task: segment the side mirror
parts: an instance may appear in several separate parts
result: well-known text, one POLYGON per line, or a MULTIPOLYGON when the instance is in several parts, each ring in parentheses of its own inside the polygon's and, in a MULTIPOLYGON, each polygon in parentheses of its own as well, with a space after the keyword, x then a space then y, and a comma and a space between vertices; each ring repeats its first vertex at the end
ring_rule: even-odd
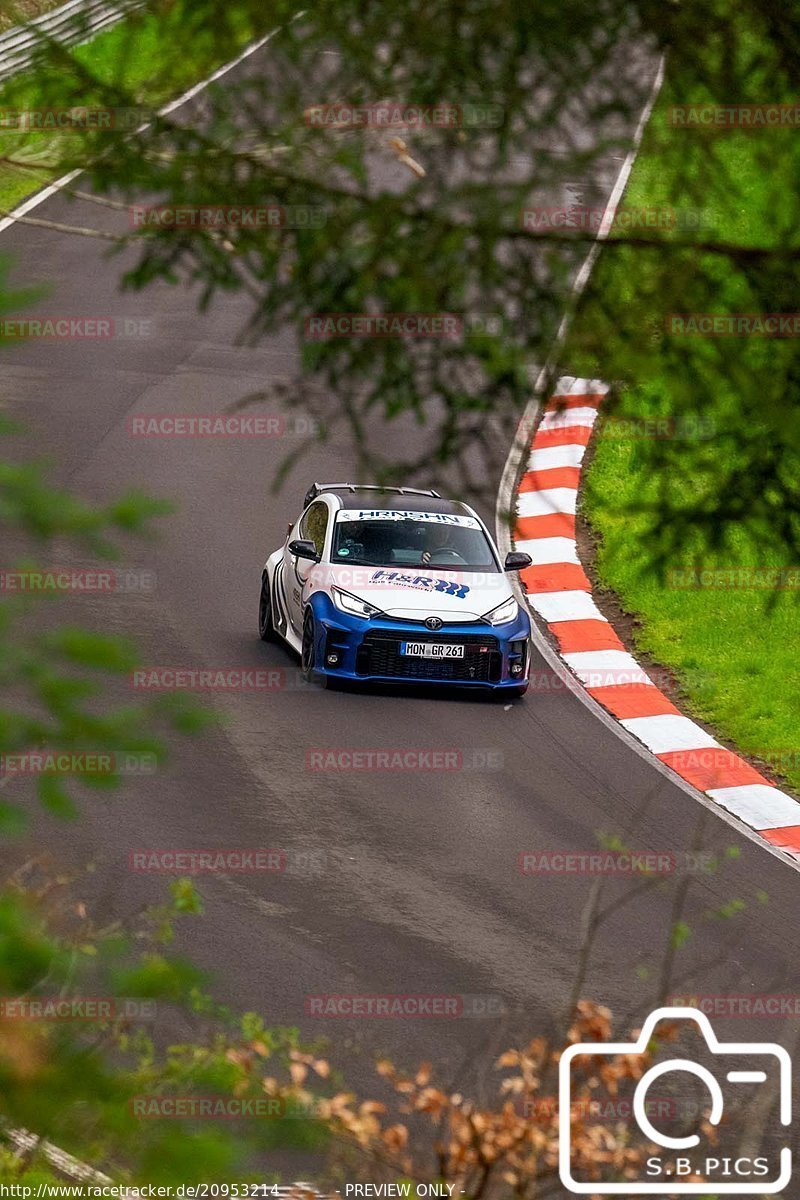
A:
POLYGON ((315 544, 312 540, 295 539, 289 542, 288 548, 289 552, 296 557, 309 560, 313 562, 319 562, 320 558, 316 550, 315 544))
POLYGON ((511 571, 518 571, 526 568, 532 565, 532 559, 529 554, 522 552, 509 552, 506 556, 504 564, 504 569, 506 572, 511 571))

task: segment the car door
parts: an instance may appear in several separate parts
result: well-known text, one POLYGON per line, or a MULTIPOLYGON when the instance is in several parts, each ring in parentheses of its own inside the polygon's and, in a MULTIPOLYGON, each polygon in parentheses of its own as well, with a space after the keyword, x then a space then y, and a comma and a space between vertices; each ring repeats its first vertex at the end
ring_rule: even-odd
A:
POLYGON ((314 541, 318 555, 323 556, 330 515, 329 506, 325 500, 317 499, 308 506, 290 533, 284 552, 284 566, 283 577, 289 618, 295 631, 300 634, 302 630, 303 608, 307 594, 307 586, 308 578, 315 565, 312 561, 299 558, 289 552, 289 545, 294 539, 314 541))

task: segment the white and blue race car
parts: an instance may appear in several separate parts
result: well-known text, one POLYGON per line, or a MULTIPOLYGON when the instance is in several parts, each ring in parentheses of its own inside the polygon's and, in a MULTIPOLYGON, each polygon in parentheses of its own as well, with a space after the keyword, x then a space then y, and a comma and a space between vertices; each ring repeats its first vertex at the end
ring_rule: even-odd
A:
POLYGON ((528 687, 530 618, 516 600, 506 573, 530 566, 528 554, 510 552, 502 565, 495 544, 477 513, 464 503, 443 499, 434 491, 361 485, 315 483, 306 494, 301 516, 289 530, 285 544, 269 556, 262 570, 258 630, 263 641, 280 638, 299 654, 306 679, 441 684, 487 688, 521 696, 528 687))

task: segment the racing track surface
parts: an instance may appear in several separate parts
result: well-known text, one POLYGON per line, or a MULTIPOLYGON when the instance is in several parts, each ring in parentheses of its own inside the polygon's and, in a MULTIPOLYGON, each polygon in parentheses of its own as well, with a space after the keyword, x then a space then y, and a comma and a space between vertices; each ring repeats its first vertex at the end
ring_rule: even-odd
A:
MULTIPOLYGON (((333 1035, 352 1076, 363 1070, 353 1054, 380 1049, 409 1064, 433 1056, 446 1077, 480 1085, 494 1051, 547 1026, 569 996, 590 877, 521 875, 517 855, 527 850, 592 850, 599 831, 622 836, 636 849, 680 853, 693 846, 703 809, 618 739, 570 693, 536 693, 508 708, 476 697, 326 691, 290 685, 273 693, 234 693, 215 700, 227 723, 196 741, 179 741, 168 768, 109 801, 89 798, 80 821, 67 826, 37 812, 30 847, 49 850, 76 864, 93 857, 99 865, 87 893, 105 917, 128 914, 163 895, 165 877, 130 873, 127 855, 136 848, 272 847, 323 854, 319 876, 249 874, 199 877, 207 915, 182 925, 178 945, 215 973, 217 995, 242 1009, 259 1008, 272 1023, 298 1024, 305 1035, 333 1035), (305 1016, 304 996, 317 993, 487 994, 501 998, 507 1010, 502 1019, 326 1021, 305 1016), (320 774, 304 767, 307 748, 406 747, 486 750, 503 764, 489 771, 320 774)), ((295 367, 296 343, 290 330, 250 350, 232 345, 248 311, 240 299, 227 299, 201 318, 189 291, 158 286, 139 296, 117 291, 121 260, 106 261, 103 244, 20 224, 3 235, 2 249, 15 255, 14 282, 46 282, 51 290, 38 312, 151 318, 152 337, 65 344, 32 343, 3 352, 2 400, 33 432, 18 448, 53 455, 57 480, 94 499, 109 498, 130 485, 177 499, 178 513, 165 522, 159 542, 139 549, 137 562, 158 572, 155 595, 81 599, 81 611, 105 627, 137 636, 146 662, 159 665, 284 668, 292 685, 295 663, 282 648, 257 641, 256 607, 260 566, 269 551, 282 542, 309 480, 353 477, 351 450, 341 439, 317 447, 293 473, 277 501, 268 495, 271 477, 287 446, 279 440, 135 440, 126 434, 126 418, 149 412, 213 412, 295 367)), ((724 872, 697 875, 684 914, 696 931, 680 961, 676 992, 791 992, 797 981, 799 881, 795 872, 708 814, 703 845, 740 851, 724 872), (737 895, 749 902, 735 921, 711 920, 707 913, 737 895), (769 893, 768 904, 751 903, 756 886, 769 893)), ((636 976, 635 965, 661 943, 671 920, 672 889, 658 886, 618 913, 596 938, 585 992, 626 1018, 653 1006, 654 985, 636 976)), ((54 197, 35 216, 120 229, 125 215, 54 197)), ((719 1036, 789 1039, 788 1022, 721 1022, 719 1036)), ((387 434, 403 454, 419 434, 402 423, 387 434)), ((620 163, 608 161, 605 184, 610 191, 620 163)), ((533 672, 547 668, 534 652, 533 672)), ((612 896, 630 885, 610 882, 612 896)))

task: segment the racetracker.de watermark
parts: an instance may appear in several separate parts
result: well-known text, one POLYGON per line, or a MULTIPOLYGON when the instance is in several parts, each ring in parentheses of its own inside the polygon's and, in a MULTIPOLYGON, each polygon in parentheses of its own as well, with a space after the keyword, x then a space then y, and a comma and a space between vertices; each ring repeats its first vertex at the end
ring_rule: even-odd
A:
MULTIPOLYGON (((669 766, 680 773, 696 773, 716 778, 741 766, 742 760, 737 752, 721 746, 710 746, 693 749, 673 751, 668 756, 669 766)), ((774 773, 781 774, 796 770, 800 767, 800 751, 796 748, 783 748, 777 747, 765 748, 751 747, 748 751, 750 756, 766 764, 774 773)))
POLYGON ((205 414, 148 413, 130 416, 126 420, 126 430, 130 437, 149 439, 238 438, 280 438, 317 436, 320 426, 315 419, 304 415, 286 414, 258 414, 250 415, 217 413, 205 414))
MULTIPOLYGON (((631 441, 709 441, 717 434, 716 423, 711 415, 686 414, 678 417, 653 417, 631 418, 614 413, 606 414, 600 412, 594 425, 595 432, 606 440, 626 442, 631 441)), ((565 410, 563 416, 564 426, 569 425, 569 410, 565 410)))
POLYGON ((683 209, 661 206, 620 206, 614 209, 603 206, 570 205, 566 206, 543 206, 528 206, 521 212, 520 223, 522 229, 533 232, 562 231, 586 231, 595 233, 602 228, 609 232, 659 231, 666 230, 687 231, 704 229, 708 223, 708 215, 704 210, 683 209))
POLYGON ((134 690, 147 691, 253 692, 268 692, 284 690, 287 680, 287 672, 279 668, 217 667, 198 668, 174 666, 147 666, 135 669, 129 676, 130 685, 134 690))
POLYGON ((287 853, 278 849, 240 847, 236 848, 195 849, 179 848, 162 849, 148 848, 131 850, 128 857, 128 866, 132 872, 150 874, 171 873, 190 874, 255 872, 260 873, 285 872, 287 868, 287 853))
POLYGON ((522 321, 510 319, 501 313, 471 312, 467 313, 340 313, 330 312, 309 315, 304 322, 304 337, 307 342, 355 338, 379 339, 394 338, 413 340, 436 339, 462 343, 470 338, 507 337, 521 334, 527 336, 529 326, 522 321))
POLYGON ((0 129, 13 129, 28 132, 50 132, 72 130, 99 132, 131 132, 152 121, 155 115, 154 110, 132 107, 95 107, 74 106, 28 109, 0 108, 0 129))
POLYGON ((800 103, 769 104, 744 103, 740 104, 690 104, 670 106, 667 111, 667 121, 671 128, 705 129, 723 130, 728 129, 758 130, 780 128, 800 128, 800 103))
POLYGON ((313 994, 305 997, 304 1012, 306 1016, 329 1018, 426 1019, 491 1018, 506 1015, 507 1009, 501 996, 489 994, 313 994))
POLYGON ((668 999, 669 1006, 695 1008, 710 1017, 745 1018, 787 1018, 794 1019, 800 1017, 800 994, 759 993, 747 994, 689 994, 673 996, 668 999))
POLYGON ((699 313, 671 314, 665 318, 665 331, 673 336, 790 338, 800 336, 800 314, 790 313, 741 313, 737 314, 699 313))
MULTIPOLYGON (((129 1114, 139 1119, 211 1119, 285 1119, 298 1118, 313 1119, 317 1113, 317 1107, 314 1102, 306 1103, 289 1096, 261 1096, 251 1097, 220 1095, 197 1096, 184 1094, 160 1095, 145 1095, 132 1096, 128 1102, 129 1114)), ((218 1195, 228 1195, 221 1184, 218 1195)), ((218 1194, 210 1190, 207 1195, 212 1196, 218 1194)), ((197 1195, 203 1195, 202 1189, 198 1188, 197 1195)), ((252 1194, 272 1194, 268 1192, 252 1194)))
MULTIPOLYGON (((667 669, 653 668, 646 671, 636 664, 615 666, 612 661, 608 666, 574 667, 574 674, 565 668, 563 675, 549 669, 531 671, 528 690, 541 694, 568 692, 582 693, 586 689, 590 690, 617 687, 636 690, 654 687, 667 690, 674 685, 674 678, 667 669)), ((694 688, 713 681, 713 675, 693 670, 687 678, 694 688)))
POLYGON ((309 341, 355 338, 441 339, 455 341, 462 337, 465 326, 464 317, 454 313, 408 312, 378 314, 370 313, 340 313, 330 312, 306 316, 304 323, 304 338, 309 341))
POLYGON ((526 876, 553 875, 576 876, 618 876, 627 877, 709 873, 715 869, 717 858, 710 852, 641 851, 596 849, 587 851, 545 850, 531 850, 520 852, 517 861, 517 870, 526 876))
MULTIPOLYGON (((337 560, 335 582, 339 588, 385 588, 393 592, 399 587, 430 593, 434 596, 447 595, 463 598, 471 591, 487 585, 497 585, 498 571, 481 571, 446 570, 446 578, 440 578, 436 573, 438 569, 435 564, 420 564, 415 571, 370 567, 348 567, 337 560)), ((310 582, 325 582, 327 572, 321 567, 311 567, 308 578, 310 582)))
MULTIPOLYGON (((629 417, 619 413, 600 411, 593 422, 594 433, 605 440, 625 442, 636 441, 705 441, 713 439, 717 433, 717 425, 712 415, 688 413, 675 417, 662 416, 642 417, 629 417)), ((575 421, 573 409, 560 407, 557 398, 552 408, 548 408, 546 430, 574 428, 575 421)), ((518 428, 519 435, 526 433, 531 437, 539 428, 542 416, 538 413, 532 417, 523 419, 518 428)))
POLYGON ((152 999, 108 996, 103 997, 69 996, 47 996, 0 997, 0 1020, 43 1021, 100 1021, 121 1019, 136 1020, 151 1020, 155 1018, 157 1009, 156 1001, 152 999))
POLYGON ((455 771, 500 771, 505 763, 503 751, 487 748, 424 748, 404 747, 382 748, 308 748, 305 753, 305 767, 311 771, 354 772, 365 771, 432 771, 436 772, 455 771))
MULTIPOLYGON (((632 1098, 607 1095, 575 1098, 570 1105, 570 1121, 583 1123, 607 1123, 630 1122, 634 1115, 632 1098)), ((645 1098, 645 1112, 651 1120, 663 1122, 696 1117, 700 1110, 696 1103, 685 1098, 652 1095, 648 1093, 645 1098)), ((515 1100, 515 1110, 520 1117, 540 1123, 557 1119, 560 1110, 558 1096, 532 1096, 515 1100)))
POLYGON ((712 590, 800 590, 800 567, 756 566, 736 566, 726 567, 710 566, 688 566, 669 568, 666 573, 666 587, 677 590, 707 589, 712 590))
POLYGON ((313 105, 304 109, 304 123, 311 128, 339 131, 360 129, 397 130, 484 128, 497 128, 503 124, 505 110, 499 105, 488 103, 453 103, 419 104, 382 101, 364 105, 347 104, 342 102, 313 105))
POLYGON ((154 592, 156 587, 156 573, 149 570, 127 569, 43 567, 39 568, 0 570, 0 593, 11 594, 64 594, 86 595, 154 592))
POLYGON ((282 849, 255 847, 217 847, 198 850, 184 847, 180 848, 140 848, 130 851, 128 858, 128 869, 135 873, 192 875, 214 873, 278 873, 299 878, 320 878, 327 874, 340 873, 354 861, 341 853, 303 847, 282 849))
POLYGON ((115 338, 126 339, 149 338, 154 335, 154 324, 151 318, 100 316, 74 316, 60 315, 25 318, 0 319, 0 340, 15 341, 34 341, 77 342, 110 340, 115 338))
POLYGON ((39 749, 0 755, 0 778, 8 777, 50 775, 63 776, 115 777, 119 775, 150 775, 156 772, 158 763, 157 756, 153 752, 39 749))
POLYGON ((320 229, 327 223, 327 208, 317 205, 251 205, 247 206, 219 204, 213 205, 184 205, 175 204, 152 206, 133 205, 129 210, 129 227, 133 230, 182 230, 219 231, 282 229, 320 229))

